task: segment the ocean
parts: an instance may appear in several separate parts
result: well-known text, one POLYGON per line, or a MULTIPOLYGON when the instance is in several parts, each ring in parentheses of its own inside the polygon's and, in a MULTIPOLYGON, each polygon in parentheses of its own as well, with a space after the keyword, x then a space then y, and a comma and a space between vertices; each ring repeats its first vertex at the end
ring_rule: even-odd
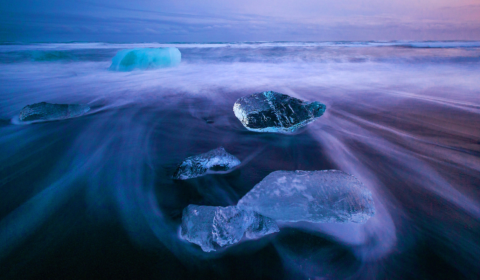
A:
POLYGON ((480 42, 415 42, 409 41, 373 42, 253 42, 196 44, 176 43, 111 44, 107 43, 0 44, 0 279, 479 279, 480 272, 480 42), (279 232, 256 240, 246 240, 224 249, 208 253, 178 237, 183 209, 190 204, 218 206, 233 205, 267 175, 275 170, 319 170, 338 169, 358 177, 373 194, 377 214, 364 224, 282 223, 279 232), (319 101, 327 106, 324 116, 292 135, 250 132, 234 116, 233 105, 238 98, 263 91, 275 91, 308 101, 319 101), (120 72, 108 70, 112 59, 119 50, 146 47, 178 47, 183 60, 178 67, 120 72), (232 171, 183 181, 171 180, 175 167, 187 157, 209 151, 221 146, 240 159, 242 164, 232 171), (85 116, 59 121, 21 123, 17 116, 24 106, 42 101, 54 103, 87 103, 92 109, 85 116))

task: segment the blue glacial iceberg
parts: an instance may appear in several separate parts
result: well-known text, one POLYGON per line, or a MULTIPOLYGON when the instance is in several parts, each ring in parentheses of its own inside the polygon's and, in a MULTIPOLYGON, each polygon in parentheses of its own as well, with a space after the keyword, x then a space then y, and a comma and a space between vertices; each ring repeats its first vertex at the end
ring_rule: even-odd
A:
POLYGON ((322 171, 276 171, 271 173, 259 183, 238 202, 237 208, 247 211, 253 211, 277 221, 295 222, 300 221, 319 223, 333 222, 342 223, 352 222, 357 223, 364 223, 376 213, 371 192, 356 178, 344 172, 336 170, 324 170, 322 171))
POLYGON ((181 237, 190 242, 198 245, 206 252, 215 251, 217 248, 238 243, 245 235, 247 239, 256 239, 268 234, 280 231, 277 225, 273 220, 251 211, 243 211, 234 206, 223 207, 207 206, 190 205, 183 210, 181 230, 181 237))
POLYGON ((259 132, 272 132, 289 134, 294 132, 300 128, 305 126, 323 115, 326 109, 325 105, 318 102, 308 102, 279 93, 271 91, 261 93, 257 93, 247 96, 239 98, 235 103, 233 109, 235 115, 248 130, 259 132))
POLYGON ((135 69, 142 69, 140 70, 170 67, 179 65, 181 61, 181 54, 178 48, 170 47, 168 48, 153 48, 131 49, 119 51, 112 60, 112 63, 110 67, 111 70, 122 71, 131 71, 135 69))
POLYGON ((177 168, 173 176, 173 179, 182 180, 190 179, 212 173, 220 172, 229 170, 237 166, 241 163, 239 159, 225 151, 224 147, 220 147, 206 153, 189 157, 184 160, 177 168))
POLYGON ((80 116, 88 112, 91 108, 87 105, 81 104, 54 104, 43 102, 25 106, 21 111, 19 115, 19 121, 37 121, 58 120, 76 117, 80 116))

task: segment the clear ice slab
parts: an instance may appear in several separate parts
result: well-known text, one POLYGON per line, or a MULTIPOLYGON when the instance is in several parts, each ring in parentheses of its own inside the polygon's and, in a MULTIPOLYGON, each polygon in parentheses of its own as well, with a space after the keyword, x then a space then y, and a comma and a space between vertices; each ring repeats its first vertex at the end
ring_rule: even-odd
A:
POLYGON ((235 167, 241 163, 239 159, 225 151, 224 147, 220 147, 206 153, 189 157, 184 160, 177 168, 173 176, 173 179, 184 180, 193 178, 205 175, 209 173, 213 173, 221 171, 226 171, 231 169, 235 167))
POLYGON ((130 49, 119 51, 112 60, 112 63, 110 67, 111 70, 122 71, 131 71, 135 69, 152 69, 170 67, 179 65, 181 61, 181 54, 178 48, 171 47, 166 48, 152 48, 130 49))
POLYGON ((326 109, 326 105, 316 102, 308 102, 279 93, 271 91, 261 93, 257 93, 247 96, 239 98, 235 103, 233 109, 235 115, 248 130, 259 132, 273 132, 289 134, 294 132, 298 129, 305 126, 321 116, 322 116, 326 109))
POLYGON ((223 207, 207 206, 190 205, 183 210, 181 230, 181 237, 190 242, 198 245, 206 252, 214 251, 218 248, 237 243, 242 239, 244 235, 249 239, 256 239, 268 234, 280 231, 277 225, 272 219, 262 216, 252 211, 243 211, 234 206, 223 207))
POLYGON ((58 120, 76 117, 83 115, 88 112, 91 108, 87 105, 79 104, 55 104, 42 102, 29 105, 25 106, 21 111, 19 115, 19 121, 39 121, 54 120, 58 120))
POLYGON ((325 223, 329 222, 342 223, 352 222, 357 223, 364 223, 376 213, 371 192, 356 178, 342 171, 334 170, 324 170, 322 171, 276 171, 271 173, 259 183, 238 202, 237 207, 242 210, 253 211, 277 221, 295 222, 304 221, 318 223, 325 223))

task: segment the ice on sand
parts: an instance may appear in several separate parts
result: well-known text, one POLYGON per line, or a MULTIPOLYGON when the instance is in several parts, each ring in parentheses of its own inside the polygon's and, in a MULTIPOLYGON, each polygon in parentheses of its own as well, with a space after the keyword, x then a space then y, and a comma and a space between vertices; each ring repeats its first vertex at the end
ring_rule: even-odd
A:
POLYGON ((184 160, 177 168, 173 176, 173 179, 184 180, 201 176, 209 173, 213 173, 221 171, 227 171, 237 166, 241 163, 239 159, 225 151, 224 147, 220 147, 206 153, 189 157, 184 160))
POLYGON ((207 206, 190 205, 184 209, 182 217, 181 234, 182 238, 190 242, 198 245, 206 252, 215 251, 215 247, 222 247, 237 243, 242 239, 244 235, 249 239, 256 239, 268 234, 279 231, 277 224, 273 220, 251 211, 243 211, 234 206, 223 207, 207 206))
POLYGON ((271 91, 261 93, 257 93, 247 96, 239 98, 235 103, 233 109, 235 115, 248 130, 259 132, 273 132, 289 134, 294 132, 300 128, 305 126, 323 115, 326 109, 325 105, 318 102, 308 102, 279 93, 271 91))
POLYGON ((58 120, 76 117, 80 116, 88 112, 91 108, 87 105, 79 104, 55 104, 43 102, 25 106, 21 111, 19 115, 19 121, 39 121, 54 120, 58 120))

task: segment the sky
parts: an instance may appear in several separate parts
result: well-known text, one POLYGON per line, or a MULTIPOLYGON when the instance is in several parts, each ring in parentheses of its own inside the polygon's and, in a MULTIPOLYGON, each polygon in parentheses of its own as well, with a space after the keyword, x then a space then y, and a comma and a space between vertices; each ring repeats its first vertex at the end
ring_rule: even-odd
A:
POLYGON ((118 42, 225 42, 248 41, 352 41, 375 40, 480 40, 480 0, 300 0, 178 0, 172 1, 152 0, 0 0, 0 42, 67 42, 71 41, 118 42))

